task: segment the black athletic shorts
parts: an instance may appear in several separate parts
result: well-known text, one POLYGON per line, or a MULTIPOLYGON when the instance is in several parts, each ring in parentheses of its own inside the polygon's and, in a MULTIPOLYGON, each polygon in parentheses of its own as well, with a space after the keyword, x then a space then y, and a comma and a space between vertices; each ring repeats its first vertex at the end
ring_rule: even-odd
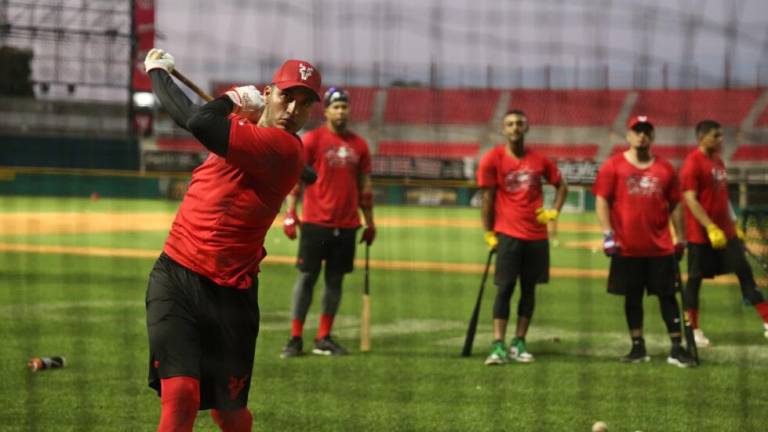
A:
POLYGON ((533 281, 537 283, 547 283, 549 279, 549 243, 547 239, 539 240, 523 240, 497 233, 498 242, 494 281, 497 286, 506 286, 510 284, 514 284, 518 277, 523 281, 533 281))
POLYGON ((678 263, 674 255, 654 257, 625 257, 616 255, 611 258, 607 289, 608 293, 619 295, 646 290, 649 295, 663 295, 674 294, 677 288, 675 282, 678 271, 677 267, 678 263))
POLYGON ((149 365, 149 386, 160 392, 160 379, 178 376, 189 376, 200 379, 201 399, 200 409, 237 409, 247 405, 255 348, 259 327, 258 282, 255 277, 251 289, 240 289, 220 286, 180 265, 163 253, 156 262, 150 275, 146 299, 147 321, 150 354, 149 365))
POLYGON ((705 244, 689 243, 687 248, 688 256, 688 273, 689 277, 710 279, 717 275, 732 273, 736 273, 749 265, 746 259, 743 244, 738 238, 733 238, 727 241, 725 249, 713 249, 709 243, 705 244))
POLYGON ((326 271, 346 273, 353 272, 356 242, 356 228, 333 228, 307 223, 302 223, 300 233, 300 238, 297 262, 297 267, 301 272, 316 273, 321 270, 322 261, 326 261, 326 271))

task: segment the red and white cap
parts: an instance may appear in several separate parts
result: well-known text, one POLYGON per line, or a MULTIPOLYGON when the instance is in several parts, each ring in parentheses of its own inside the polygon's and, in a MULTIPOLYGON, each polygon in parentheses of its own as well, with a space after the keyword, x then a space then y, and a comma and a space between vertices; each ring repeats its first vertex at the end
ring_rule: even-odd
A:
POLYGON ((279 89, 283 90, 294 87, 304 87, 311 90, 317 101, 320 101, 321 76, 319 70, 309 62, 301 60, 291 59, 285 62, 275 73, 272 80, 272 84, 276 85, 279 89))
POLYGON ((649 116, 645 115, 637 115, 629 118, 627 125, 628 129, 634 129, 636 126, 644 124, 652 130, 654 129, 654 125, 653 125, 649 116))

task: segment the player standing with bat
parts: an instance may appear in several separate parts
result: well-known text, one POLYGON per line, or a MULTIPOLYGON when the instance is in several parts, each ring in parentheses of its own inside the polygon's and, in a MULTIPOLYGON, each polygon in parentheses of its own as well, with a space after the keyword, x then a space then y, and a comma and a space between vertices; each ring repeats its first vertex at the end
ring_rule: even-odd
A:
POLYGON ((729 200, 726 169, 720 155, 723 142, 723 132, 720 124, 712 120, 705 120, 698 123, 695 129, 698 147, 687 156, 680 171, 683 194, 686 206, 686 236, 688 243, 688 280, 686 286, 685 307, 694 330, 697 346, 706 347, 710 345, 710 340, 705 337, 699 326, 699 294, 703 278, 709 279, 721 274, 735 273, 738 279, 743 298, 749 301, 763 320, 763 335, 768 338, 768 304, 757 287, 752 269, 746 259, 742 240, 743 234, 735 223, 736 217, 729 200))
POLYGON ((369 247, 374 241, 376 234, 373 215, 373 196, 370 176, 371 158, 368 146, 363 138, 349 130, 350 100, 348 92, 343 89, 331 87, 323 96, 325 124, 302 137, 306 162, 316 170, 318 177, 314 184, 303 187, 303 200, 301 222, 295 205, 302 188, 297 187, 287 198, 283 227, 286 236, 292 240, 300 236, 297 263, 299 273, 293 291, 291 336, 281 353, 282 359, 303 355, 303 331, 306 317, 312 301, 314 287, 325 261, 324 279, 325 283, 320 319, 312 353, 320 355, 343 355, 348 351, 331 337, 332 326, 341 301, 343 276, 353 270, 356 245, 356 232, 361 227, 358 207, 363 215, 365 225, 360 242, 369 247))
POLYGON ((671 341, 671 349, 666 363, 682 367, 696 366, 682 344, 680 310, 676 297, 678 262, 684 249, 683 243, 673 244, 670 228, 670 218, 677 233, 682 233, 682 219, 679 184, 674 168, 666 161, 654 155, 650 149, 655 137, 654 127, 646 116, 638 116, 630 119, 626 136, 629 146, 628 150, 614 155, 605 161, 600 168, 593 189, 596 199, 597 216, 604 233, 604 253, 611 258, 608 282, 608 293, 625 296, 624 309, 632 344, 631 352, 620 359, 626 363, 637 363, 649 361, 643 336, 643 300, 645 293, 658 296, 662 317, 671 341))
POLYGON ((149 340, 149 384, 161 396, 160 432, 192 431, 198 410, 210 409, 214 421, 222 431, 244 432, 252 430, 253 419, 247 405, 259 325, 258 282, 259 263, 265 256, 264 239, 286 196, 297 183, 304 164, 301 140, 296 134, 308 120, 311 108, 318 101, 321 82, 319 71, 307 61, 289 60, 280 67, 262 93, 253 86, 237 87, 200 107, 194 106, 169 76, 175 66, 173 56, 154 48, 146 55, 145 66, 156 94, 175 121, 188 130, 211 152, 205 162, 193 171, 191 185, 180 206, 163 249, 150 274, 146 298, 147 325, 149 340))
POLYGON ((511 110, 503 117, 501 133, 508 141, 492 149, 482 157, 478 170, 478 184, 482 190, 482 221, 485 232, 485 239, 490 249, 496 249, 495 283, 497 292, 493 308, 493 328, 494 338, 485 365, 499 365, 507 363, 509 359, 525 363, 534 361, 533 355, 527 351, 525 339, 534 312, 536 284, 549 282, 549 245, 547 237, 547 224, 557 218, 567 195, 567 184, 554 162, 535 151, 525 148, 524 142, 529 126, 525 113, 519 110, 511 110), (515 285, 520 278, 520 298, 517 310, 517 324, 514 337, 507 348, 504 341, 510 313, 510 304, 515 285), (544 209, 542 187, 545 180, 557 189, 552 209, 544 209))

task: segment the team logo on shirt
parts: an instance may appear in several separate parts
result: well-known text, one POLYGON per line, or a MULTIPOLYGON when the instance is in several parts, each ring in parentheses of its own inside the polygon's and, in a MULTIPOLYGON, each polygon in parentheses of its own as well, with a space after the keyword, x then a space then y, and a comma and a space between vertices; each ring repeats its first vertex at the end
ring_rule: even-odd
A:
POLYGON ((661 193, 660 182, 658 177, 646 174, 633 174, 627 178, 626 183, 627 190, 630 195, 653 196, 661 193))
POLYGON ((718 189, 727 185, 727 173, 725 169, 717 167, 713 167, 711 172, 713 181, 713 188, 718 189))
POLYGON ((504 177, 504 189, 508 192, 516 192, 529 189, 540 185, 541 181, 540 176, 534 171, 527 169, 519 169, 521 170, 511 171, 504 177))
POLYGON ((328 148, 325 153, 325 157, 329 166, 334 167, 340 167, 357 164, 360 158, 360 157, 355 150, 344 143, 340 145, 328 148))

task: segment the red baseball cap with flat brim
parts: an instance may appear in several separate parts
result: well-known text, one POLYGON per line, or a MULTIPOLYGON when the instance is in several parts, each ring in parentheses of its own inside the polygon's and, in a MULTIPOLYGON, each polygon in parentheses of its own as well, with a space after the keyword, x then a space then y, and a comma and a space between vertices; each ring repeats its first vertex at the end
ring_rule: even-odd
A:
POLYGON ((275 73, 271 82, 282 90, 295 87, 304 87, 310 90, 317 101, 320 101, 321 76, 319 70, 309 62, 302 60, 290 59, 285 62, 275 73))
POLYGON ((628 129, 636 130, 637 131, 641 130, 650 131, 654 130, 654 126, 649 116, 645 115, 635 115, 637 116, 630 117, 627 123, 628 129))

